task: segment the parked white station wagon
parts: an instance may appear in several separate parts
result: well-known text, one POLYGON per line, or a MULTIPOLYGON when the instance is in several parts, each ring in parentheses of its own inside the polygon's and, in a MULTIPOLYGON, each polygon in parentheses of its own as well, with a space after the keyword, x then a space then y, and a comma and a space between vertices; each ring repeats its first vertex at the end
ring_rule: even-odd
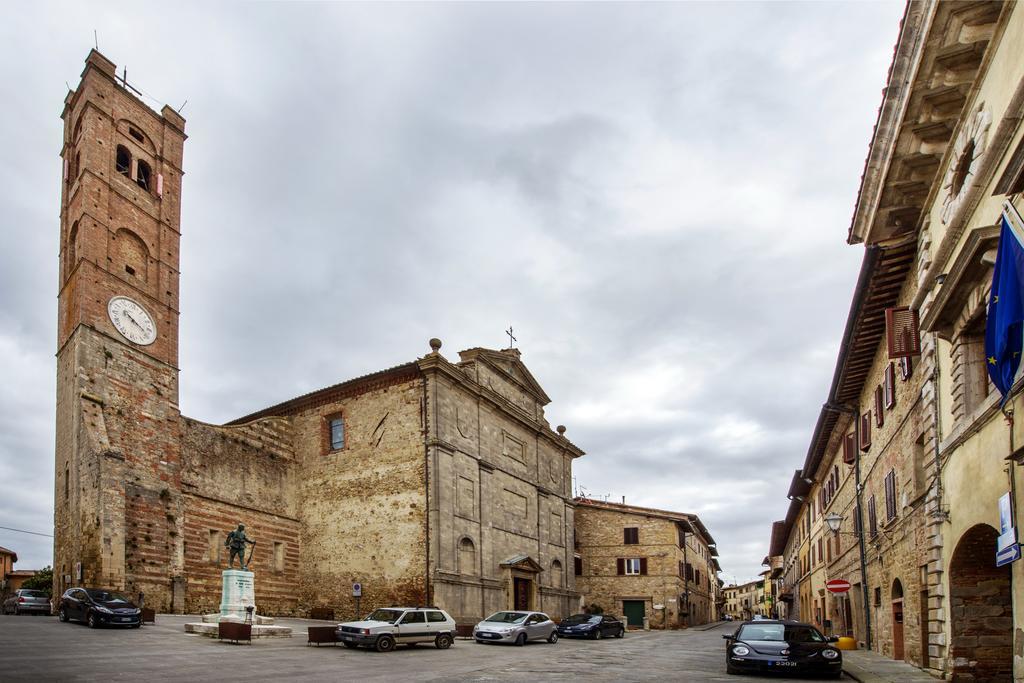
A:
POLYGON ((447 649, 453 644, 456 631, 456 622, 446 611, 432 607, 423 608, 392 607, 377 609, 361 621, 339 623, 336 630, 336 639, 348 648, 355 648, 361 645, 375 649, 380 652, 387 652, 393 650, 397 644, 414 645, 420 643, 432 643, 439 649, 447 649))

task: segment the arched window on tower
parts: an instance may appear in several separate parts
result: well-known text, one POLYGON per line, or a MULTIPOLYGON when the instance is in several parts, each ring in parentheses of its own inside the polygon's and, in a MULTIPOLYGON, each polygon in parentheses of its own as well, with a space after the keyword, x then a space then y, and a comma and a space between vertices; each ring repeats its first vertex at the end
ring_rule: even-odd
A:
POLYGON ((477 569, 476 550, 473 541, 466 536, 460 540, 458 548, 458 570, 460 574, 469 575, 475 575, 478 573, 477 569))
POLYGON ((116 149, 116 172, 130 178, 131 168, 131 154, 127 148, 122 145, 118 145, 116 149))
POLYGON ((151 183, 151 169, 147 162, 140 159, 137 162, 137 169, 135 181, 144 190, 149 191, 152 186, 151 183))

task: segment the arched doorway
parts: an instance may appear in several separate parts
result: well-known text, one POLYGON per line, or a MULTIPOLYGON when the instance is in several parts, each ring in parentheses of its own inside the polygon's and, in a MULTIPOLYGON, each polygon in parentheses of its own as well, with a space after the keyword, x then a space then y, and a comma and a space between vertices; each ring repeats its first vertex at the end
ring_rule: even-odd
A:
POLYGON ((904 660, 905 656, 904 651, 904 633, 903 624, 904 620, 903 611, 903 587, 898 577, 894 582, 891 591, 892 615, 892 639, 893 659, 898 660, 904 660))
POLYGON ((971 681, 1012 682, 1013 659, 1012 648, 1013 620, 1011 598, 1010 567, 995 567, 997 532, 989 525, 979 524, 965 532, 955 548, 949 571, 952 644, 950 649, 952 681, 971 681))

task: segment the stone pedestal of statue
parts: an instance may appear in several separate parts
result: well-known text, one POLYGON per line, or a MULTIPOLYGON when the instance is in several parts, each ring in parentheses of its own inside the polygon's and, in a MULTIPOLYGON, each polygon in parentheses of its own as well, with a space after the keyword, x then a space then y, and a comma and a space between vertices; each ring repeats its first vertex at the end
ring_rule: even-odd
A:
POLYGON ((252 637, 291 637, 292 630, 288 627, 274 625, 274 619, 257 615, 255 611, 255 576, 252 571, 230 569, 222 571, 222 593, 219 613, 203 615, 201 623, 185 623, 185 632, 217 637, 219 622, 246 622, 249 617, 247 608, 253 607, 250 622, 252 626, 252 637))
POLYGON ((230 569, 222 571, 222 594, 220 606, 220 615, 222 620, 245 621, 248 607, 255 609, 254 572, 243 570, 230 569))

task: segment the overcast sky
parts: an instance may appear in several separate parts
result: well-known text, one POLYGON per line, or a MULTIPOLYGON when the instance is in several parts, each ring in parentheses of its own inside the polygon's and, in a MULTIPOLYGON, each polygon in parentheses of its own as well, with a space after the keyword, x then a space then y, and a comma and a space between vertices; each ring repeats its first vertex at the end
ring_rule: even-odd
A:
MULTIPOLYGON (((506 327, 513 325, 525 362, 553 399, 546 416, 587 452, 573 472, 590 496, 699 514, 718 542, 726 581, 754 578, 766 553, 771 522, 785 516, 787 483, 802 461, 829 384, 863 249, 844 242, 904 3, 385 5, 298 4, 38 3, 9 7, 0 26, 0 89, 4 104, 0 164, 3 247, 0 251, 0 526, 52 534, 56 310, 62 101, 68 87, 76 85, 96 29, 100 48, 158 108, 168 102, 187 118, 181 252, 181 406, 185 415, 219 423, 313 389, 423 356, 436 335, 453 361, 461 348, 507 346, 506 327)), ((0 530, 0 545, 17 551, 23 570, 51 563, 51 539, 0 530)))

